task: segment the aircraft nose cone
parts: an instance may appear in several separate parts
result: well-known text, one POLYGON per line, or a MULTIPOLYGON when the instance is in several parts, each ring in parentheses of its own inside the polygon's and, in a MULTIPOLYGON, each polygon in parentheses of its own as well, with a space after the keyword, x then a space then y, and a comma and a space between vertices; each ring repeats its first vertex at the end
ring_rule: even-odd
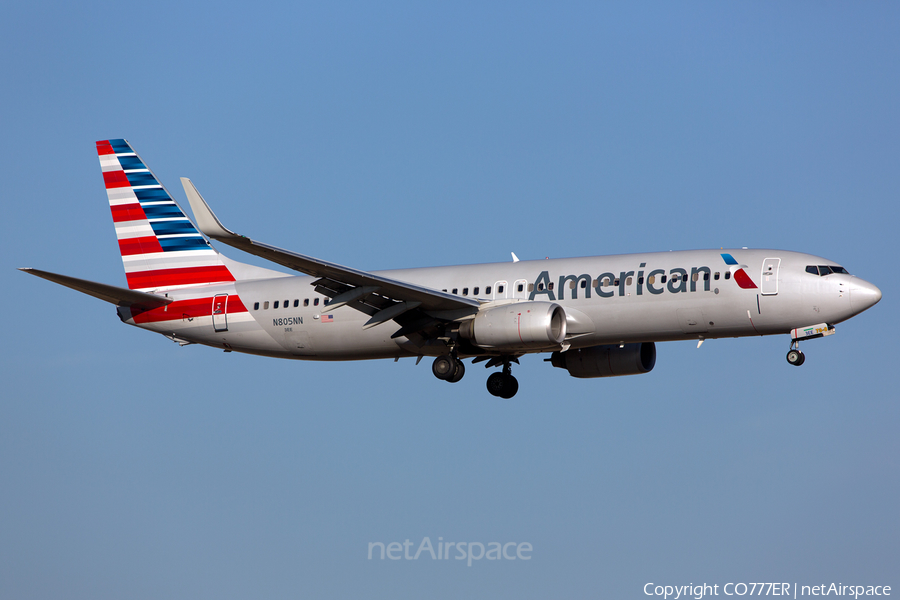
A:
POLYGON ((857 280, 851 285, 850 294, 850 304, 853 309, 861 312, 871 307, 881 300, 882 296, 882 292, 879 288, 872 284, 862 280, 857 280))

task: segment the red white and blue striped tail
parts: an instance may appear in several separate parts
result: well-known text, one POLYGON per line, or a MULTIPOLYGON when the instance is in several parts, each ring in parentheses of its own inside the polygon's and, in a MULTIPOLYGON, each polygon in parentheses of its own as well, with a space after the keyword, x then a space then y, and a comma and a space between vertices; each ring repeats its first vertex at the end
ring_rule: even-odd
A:
POLYGON ((148 291, 235 281, 223 259, 208 243, 124 138, 96 142, 97 150, 128 283, 130 289, 148 291))

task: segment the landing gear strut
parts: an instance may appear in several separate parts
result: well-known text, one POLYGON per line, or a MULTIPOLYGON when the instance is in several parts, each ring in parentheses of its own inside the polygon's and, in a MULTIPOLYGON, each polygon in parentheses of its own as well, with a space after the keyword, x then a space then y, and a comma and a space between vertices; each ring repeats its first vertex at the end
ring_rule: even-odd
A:
POLYGON ((451 355, 442 355, 437 357, 433 363, 432 368, 433 373, 437 378, 451 383, 455 383, 461 380, 465 373, 465 367, 463 362, 455 356, 451 355))
POLYGON ((511 373, 511 368, 508 360, 504 360, 504 363, 502 372, 496 372, 489 376, 487 383, 487 389, 491 395, 507 399, 514 397, 518 390, 518 383, 515 377, 511 373))
POLYGON ((786 357, 788 363, 795 366, 801 366, 805 361, 805 356, 799 349, 799 340, 793 340, 791 344, 791 348, 787 354, 786 357))

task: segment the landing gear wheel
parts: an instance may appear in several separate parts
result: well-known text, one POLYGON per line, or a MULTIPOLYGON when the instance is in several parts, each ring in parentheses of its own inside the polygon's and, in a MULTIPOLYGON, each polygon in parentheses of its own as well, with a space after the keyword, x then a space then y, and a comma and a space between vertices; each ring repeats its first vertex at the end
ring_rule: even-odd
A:
POLYGON ((448 382, 453 383, 459 382, 463 377, 465 373, 465 366, 462 360, 456 359, 454 360, 455 366, 455 370, 452 376, 446 379, 448 382))
POLYGON ((500 397, 504 391, 505 385, 505 378, 503 374, 498 372, 495 372, 488 377, 486 386, 490 394, 496 397, 500 397))
POLYGON ((507 399, 511 398, 518 392, 518 383, 515 377, 506 373, 499 372, 491 374, 487 381, 487 389, 491 395, 507 399))
POLYGON ((802 365, 805 361, 805 355, 798 349, 791 349, 787 354, 786 358, 789 364, 796 366, 802 365))
POLYGON ((505 393, 501 397, 509 399, 515 396, 518 390, 519 385, 517 379, 511 375, 506 375, 506 386, 505 393))
POLYGON ((458 361, 447 355, 440 355, 434 361, 432 367, 433 374, 440 380, 448 380, 456 373, 458 361))

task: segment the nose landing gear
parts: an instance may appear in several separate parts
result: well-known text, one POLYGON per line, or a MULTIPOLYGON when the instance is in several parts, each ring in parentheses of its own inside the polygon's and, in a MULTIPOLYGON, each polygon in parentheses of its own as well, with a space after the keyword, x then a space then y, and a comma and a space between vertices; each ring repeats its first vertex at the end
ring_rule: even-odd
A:
POLYGON ((788 363, 794 366, 801 366, 805 361, 805 356, 799 349, 799 341, 795 340, 791 343, 791 348, 787 354, 786 357, 788 363))

